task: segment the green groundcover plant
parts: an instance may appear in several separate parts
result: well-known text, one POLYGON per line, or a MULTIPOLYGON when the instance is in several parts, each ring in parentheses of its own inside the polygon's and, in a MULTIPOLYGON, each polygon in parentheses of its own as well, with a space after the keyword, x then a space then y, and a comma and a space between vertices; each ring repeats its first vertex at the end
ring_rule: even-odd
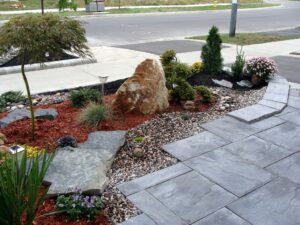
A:
POLYGON ((26 150, 22 153, 18 153, 14 155, 7 155, 0 166, 0 225, 19 225, 23 224, 28 225, 32 225, 38 208, 42 203, 48 191, 49 187, 42 189, 41 188, 46 172, 54 156, 54 154, 41 153, 38 157, 27 158, 27 152, 26 150), (25 222, 20 221, 25 214, 25 222))

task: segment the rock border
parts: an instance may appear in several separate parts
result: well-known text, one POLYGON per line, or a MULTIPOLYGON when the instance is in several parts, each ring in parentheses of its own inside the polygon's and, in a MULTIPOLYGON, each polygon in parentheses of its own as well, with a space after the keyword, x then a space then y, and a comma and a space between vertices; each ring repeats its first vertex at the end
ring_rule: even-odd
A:
POLYGON ((247 123, 252 123, 272 116, 279 113, 287 106, 290 87, 289 83, 286 79, 280 76, 276 76, 274 79, 270 80, 265 94, 262 100, 257 104, 250 106, 228 113, 227 115, 234 118, 247 123))
MULTIPOLYGON (((47 62, 43 64, 37 63, 29 65, 25 65, 25 70, 26 72, 31 71, 35 71, 48 69, 64 67, 71 66, 86 64, 96 63, 97 61, 97 59, 93 58, 78 58, 76 59, 71 59, 56 61, 51 62, 47 62)), ((10 67, 4 67, 0 68, 0 75, 6 75, 15 73, 19 73, 21 70, 21 66, 12 66, 10 67)))

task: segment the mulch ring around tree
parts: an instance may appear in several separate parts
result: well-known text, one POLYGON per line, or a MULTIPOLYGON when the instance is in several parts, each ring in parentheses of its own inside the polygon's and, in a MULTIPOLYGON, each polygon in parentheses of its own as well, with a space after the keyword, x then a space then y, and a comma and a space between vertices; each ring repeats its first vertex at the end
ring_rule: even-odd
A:
MULTIPOLYGON (((156 116, 158 114, 146 115, 130 113, 119 115, 113 115, 109 118, 104 120, 96 127, 88 127, 82 124, 78 120, 78 116, 82 109, 73 107, 70 101, 66 101, 60 104, 44 105, 37 108, 55 108, 58 112, 57 118, 53 120, 37 119, 36 122, 36 137, 34 141, 31 138, 31 119, 25 119, 14 122, 4 128, 0 129, 0 133, 5 134, 8 140, 7 144, 25 144, 31 146, 36 146, 42 148, 47 148, 51 151, 55 150, 56 146, 56 142, 60 137, 68 135, 74 136, 79 144, 87 140, 88 134, 95 131, 99 131, 128 130, 156 116)), ((215 101, 211 103, 201 103, 201 96, 197 96, 195 100, 197 107, 194 111, 202 112, 207 110, 215 104, 215 101)), ((179 103, 171 101, 169 109, 165 112, 186 111, 179 103)), ((113 95, 105 96, 104 101, 108 104, 112 101, 113 95)), ((6 113, 0 114, 0 118, 4 117, 6 113)))

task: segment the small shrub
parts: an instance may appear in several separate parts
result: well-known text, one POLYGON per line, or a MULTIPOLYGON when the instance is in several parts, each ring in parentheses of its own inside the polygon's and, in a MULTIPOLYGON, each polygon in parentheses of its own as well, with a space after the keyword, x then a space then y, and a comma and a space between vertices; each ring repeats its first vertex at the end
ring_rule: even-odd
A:
POLYGON ((7 102, 16 103, 24 101, 26 98, 23 96, 21 91, 9 91, 4 93, 0 96, 5 100, 6 104, 7 102))
POLYGON ((191 85, 185 80, 181 78, 177 78, 174 85, 175 86, 171 92, 171 95, 174 100, 179 101, 194 100, 195 98, 195 91, 191 85))
POLYGON ((69 146, 74 147, 74 148, 77 147, 77 142, 75 137, 71 136, 66 136, 59 138, 57 141, 57 146, 61 148, 69 146))
POLYGON ((102 105, 94 103, 91 102, 80 114, 79 117, 80 122, 85 124, 89 126, 95 127, 98 126, 99 123, 107 117, 107 113, 106 108, 102 105))
POLYGON ((58 3, 57 8, 58 6, 59 12, 64 11, 65 11, 66 8, 68 8, 75 11, 77 10, 77 5, 74 1, 74 0, 69 1, 67 0, 59 0, 58 3))
POLYGON ((276 64, 275 61, 269 58, 265 57, 256 57, 246 61, 245 65, 245 69, 244 72, 250 76, 250 77, 255 76, 259 77, 262 81, 267 81, 273 77, 276 72, 278 72, 278 69, 276 64))
POLYGON ((85 217, 89 219, 90 220, 94 219, 100 209, 102 209, 104 205, 103 204, 101 198, 98 196, 85 196, 81 194, 80 190, 77 190, 75 194, 69 195, 62 195, 57 198, 56 202, 56 206, 59 211, 63 211, 67 213, 71 219, 76 220, 74 219, 78 219, 81 217, 85 217))
POLYGON ((70 98, 73 106, 76 107, 81 107, 85 106, 90 102, 101 103, 101 101, 102 97, 100 92, 98 90, 89 88, 82 88, 82 89, 70 91, 70 98))
POLYGON ((27 158, 27 150, 25 150, 21 156, 18 154, 8 156, 0 166, 0 218, 1 224, 23 225, 32 225, 37 211, 37 210, 42 203, 48 191, 49 187, 42 189, 41 188, 45 175, 50 164, 55 154, 47 154, 45 153, 41 154, 37 157, 27 158))
POLYGON ((203 86, 197 86, 195 89, 198 94, 202 96, 203 100, 203 102, 207 103, 212 101, 213 99, 213 95, 209 89, 207 87, 203 86))
POLYGON ((136 136, 138 137, 133 138, 133 141, 138 142, 143 142, 145 138, 141 136, 136 136))
POLYGON ((160 60, 163 66, 169 65, 172 62, 176 62, 177 60, 176 56, 176 52, 172 49, 170 49, 166 50, 160 57, 160 60))
POLYGON ((182 113, 181 117, 183 121, 184 119, 185 121, 191 119, 191 115, 188 113, 182 113))
POLYGON ((203 72, 203 62, 201 61, 200 61, 193 63, 193 64, 191 68, 192 73, 195 74, 203 72))
POLYGON ((223 67, 223 59, 221 55, 221 50, 222 40, 218 32, 218 28, 214 25, 210 30, 208 36, 206 40, 206 44, 202 47, 201 57, 204 65, 204 71, 208 73, 213 75, 217 74, 221 72, 223 67))
POLYGON ((174 65, 175 67, 175 71, 176 77, 186 79, 191 76, 192 72, 190 66, 186 65, 188 64, 178 62, 174 65))
POLYGON ((233 63, 231 67, 234 79, 237 80, 239 80, 240 79, 243 72, 243 70, 245 63, 245 55, 241 48, 239 52, 237 49, 237 54, 235 62, 233 63))

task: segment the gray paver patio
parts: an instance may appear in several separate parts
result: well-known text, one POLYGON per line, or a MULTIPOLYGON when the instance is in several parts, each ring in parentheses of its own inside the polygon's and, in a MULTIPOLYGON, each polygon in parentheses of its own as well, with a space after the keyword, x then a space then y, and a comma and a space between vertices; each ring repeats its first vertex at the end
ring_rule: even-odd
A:
MULTIPOLYGON (((179 224, 194 225, 300 225, 300 121, 299 100, 300 90, 291 90, 289 98, 289 105, 283 111, 275 116, 249 124, 228 116, 201 125, 206 131, 194 136, 162 146, 166 151, 178 158, 181 162, 172 166, 118 186, 119 188, 144 214, 131 219, 121 225, 142 225, 144 220, 149 225, 175 225, 179 224)), ((279 77, 274 82, 272 93, 276 94, 276 89, 287 81, 279 77)), ((273 108, 278 109, 286 104, 274 104, 273 108)), ((262 100, 262 103, 273 104, 271 101, 262 100)))
POLYGON ((292 182, 287 179, 282 178, 278 178, 240 199, 229 205, 229 209, 230 209, 235 213, 239 215, 254 225, 296 225, 300 223, 300 186, 292 182))
POLYGON ((296 183, 300 184, 300 152, 298 152, 272 165, 267 168, 268 170, 279 175, 283 177, 285 177, 296 183))
POLYGON ((300 127, 292 123, 286 122, 288 123, 285 123, 255 135, 265 140, 287 149, 293 152, 299 151, 300 147, 300 127))
POLYGON ((197 222, 192 225, 250 225, 250 223, 249 223, 233 213, 229 210, 225 208, 222 208, 216 212, 197 222))
POLYGON ((240 141, 221 147, 235 154, 240 156, 240 157, 253 163, 261 167, 265 167, 291 154, 291 152, 283 148, 266 141, 259 138, 255 136, 251 136, 249 137, 244 139, 240 141))
POLYGON ((205 131, 201 133, 185 139, 168 144, 163 146, 163 149, 182 161, 186 160, 193 157, 198 156, 204 153, 222 146, 229 143, 230 142, 209 132, 205 131))
MULTIPOLYGON (((166 206, 177 215, 181 217, 187 224, 191 224, 228 204, 236 199, 236 197, 230 193, 218 186, 208 180, 197 173, 193 171, 153 187, 149 188, 148 190, 152 195, 166 206)), ((141 209, 143 210, 143 206, 141 209)))
POLYGON ((269 181, 273 178, 272 174, 267 171, 260 168, 254 165, 223 149, 218 149, 213 151, 212 151, 195 158, 185 161, 185 164, 207 177, 222 187, 240 197, 244 195, 261 186, 269 181))

